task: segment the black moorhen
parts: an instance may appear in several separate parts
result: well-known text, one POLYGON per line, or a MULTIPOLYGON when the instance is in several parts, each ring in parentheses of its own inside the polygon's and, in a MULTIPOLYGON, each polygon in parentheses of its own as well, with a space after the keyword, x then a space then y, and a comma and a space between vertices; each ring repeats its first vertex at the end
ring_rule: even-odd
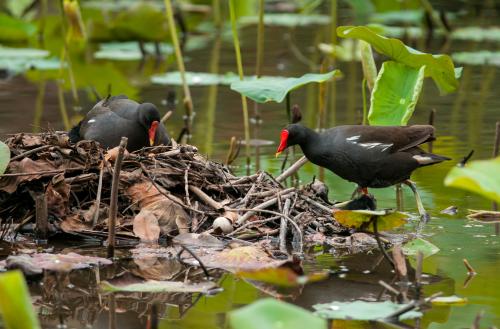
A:
POLYGON ((412 172, 419 167, 435 164, 450 159, 446 157, 428 153, 417 147, 421 144, 434 140, 434 127, 429 125, 397 126, 380 126, 348 125, 335 127, 319 133, 299 124, 291 124, 281 131, 281 139, 276 155, 280 154, 287 147, 298 144, 309 161, 317 165, 327 168, 342 178, 358 184, 358 190, 367 195, 367 187, 379 188, 386 187, 399 183, 403 183, 409 186, 415 195, 419 212, 422 216, 427 217, 414 183, 409 180, 412 172))
POLYGON ((70 141, 74 143, 80 140, 93 140, 97 141, 105 148, 110 148, 118 146, 122 137, 128 137, 127 150, 132 151, 140 149, 146 146, 161 145, 159 144, 170 145, 170 138, 165 128, 160 122, 160 115, 155 105, 148 103, 144 103, 140 104, 122 95, 107 98, 98 102, 87 114, 83 120, 69 132, 70 141))

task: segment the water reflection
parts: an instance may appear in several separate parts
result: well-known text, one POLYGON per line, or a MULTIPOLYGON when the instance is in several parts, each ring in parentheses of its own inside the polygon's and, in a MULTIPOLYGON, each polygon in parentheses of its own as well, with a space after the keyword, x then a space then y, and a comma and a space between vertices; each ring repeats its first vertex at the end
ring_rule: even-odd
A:
MULTIPOLYGON (((479 310, 487 310, 483 323, 500 325, 500 300, 497 270, 500 263, 499 241, 492 226, 471 223, 465 219, 466 209, 489 208, 490 203, 464 191, 442 187, 442 181, 448 170, 471 149, 475 149, 475 158, 490 157, 495 121, 499 119, 500 102, 493 92, 500 82, 496 67, 464 67, 459 92, 441 97, 432 82, 427 82, 411 123, 425 123, 430 109, 436 109, 436 125, 439 140, 434 144, 434 152, 455 158, 451 162, 417 171, 413 177, 422 191, 423 201, 433 217, 424 234, 442 250, 425 261, 424 267, 429 283, 425 288, 426 296, 436 291, 468 297, 470 303, 462 307, 437 307, 428 311, 420 324, 422 328, 452 328, 469 326, 479 310), (464 285, 467 276, 462 261, 466 257, 480 274, 464 285), (458 214, 452 218, 438 213, 452 204, 459 208, 458 214)), ((31 285, 32 292, 39 303, 44 325, 51 328, 62 321, 71 327, 92 326, 105 329, 109 323, 119 328, 144 328, 153 305, 160 305, 157 311, 160 318, 166 318, 161 326, 171 328, 221 328, 227 325, 226 312, 265 295, 249 284, 228 274, 219 280, 225 291, 214 297, 186 295, 140 295, 129 299, 120 294, 101 296, 96 287, 97 280, 94 272, 89 271, 58 279, 48 276, 42 281, 43 286, 31 285), (48 293, 55 289, 59 294, 48 293)), ((68 105, 66 112, 60 106, 72 98, 69 78, 59 83, 60 75, 31 71, 22 76, 8 77, 0 82, 1 89, 0 132, 1 136, 22 131, 42 131, 46 129, 63 129, 82 114, 68 105)), ((135 98, 160 105, 166 94, 166 87, 150 84, 151 74, 174 70, 171 58, 161 62, 154 60, 120 62, 93 58, 90 49, 84 54, 70 53, 82 111, 90 110, 96 98, 92 89, 105 96, 111 83, 112 94, 123 93, 135 98)), ((375 266, 379 258, 372 254, 341 258, 322 252, 309 261, 309 266, 327 268, 337 271, 343 267, 349 271, 336 273, 327 281, 307 286, 293 303, 309 308, 317 302, 359 299, 374 300, 380 293, 379 279, 392 280, 390 268, 383 262, 375 266)), ((192 143, 213 160, 224 161, 231 136, 243 137, 239 95, 225 87, 214 85, 207 87, 192 87, 196 113, 192 143)), ((297 76, 317 68, 323 60, 314 47, 326 34, 321 27, 305 27, 291 31, 285 28, 270 27, 266 29, 263 74, 297 76), (292 42, 309 60, 304 62, 290 50, 292 42), (293 33, 293 40, 282 36, 293 33)), ((328 85, 324 126, 359 123, 362 114, 360 62, 334 62, 344 73, 344 79, 328 85)), ((222 73, 235 70, 232 45, 219 36, 204 48, 188 52, 187 68, 191 71, 222 73)), ((265 104, 258 107, 263 124, 253 127, 253 138, 277 141, 280 129, 288 122, 283 104, 265 104)), ((310 127, 317 127, 320 104, 317 85, 312 84, 293 92, 291 102, 300 106, 304 116, 303 122, 310 127)), ((324 179, 330 187, 330 200, 347 200, 354 185, 308 164, 298 173, 302 182, 310 182, 314 176, 324 179)), ((272 157, 276 146, 257 146, 253 154, 256 158, 252 170, 261 168, 277 175, 282 163, 272 157)), ((253 67, 255 32, 253 26, 241 30, 244 64, 253 67)), ((395 207, 394 188, 375 190, 380 207, 395 207)), ((183 126, 183 111, 179 106, 167 126, 173 136, 178 136, 183 126)), ((382 328, 386 326, 335 321, 331 328, 364 327, 382 328)), ((450 50, 477 47, 477 43, 454 41, 450 50)), ((416 212, 410 191, 405 190, 404 199, 408 211, 416 212)), ((235 171, 244 173, 244 161, 239 160, 235 171)), ((48 49, 58 42, 46 37, 48 49)), ((101 280, 107 277, 108 272, 100 273, 101 280)), ((174 87, 178 95, 182 94, 180 87, 174 87)), ((437 51, 441 44, 431 45, 437 51)))

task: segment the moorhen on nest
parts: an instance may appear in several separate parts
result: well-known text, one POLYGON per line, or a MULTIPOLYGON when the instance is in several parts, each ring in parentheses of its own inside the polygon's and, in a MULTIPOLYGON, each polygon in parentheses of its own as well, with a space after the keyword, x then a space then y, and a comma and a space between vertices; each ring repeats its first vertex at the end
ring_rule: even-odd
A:
POLYGON ((367 187, 381 188, 403 183, 409 186, 415 195, 419 212, 423 217, 428 218, 414 183, 409 180, 412 172, 419 167, 435 164, 450 159, 446 157, 426 152, 417 146, 435 139, 433 126, 427 125, 399 126, 382 126, 348 125, 328 129, 320 134, 300 124, 291 124, 281 131, 281 139, 276 155, 280 154, 287 147, 298 144, 308 160, 315 164, 328 169, 344 179, 358 184, 357 192, 368 193, 367 187))
POLYGON ((74 143, 80 140, 94 140, 98 142, 105 148, 110 148, 118 146, 122 137, 128 137, 127 148, 130 151, 134 151, 147 146, 151 146, 163 144, 170 145, 170 138, 165 128, 160 122, 160 113, 154 104, 148 103, 144 103, 140 104, 123 95, 106 98, 97 103, 87 114, 85 118, 72 128, 69 134, 70 141, 74 143))

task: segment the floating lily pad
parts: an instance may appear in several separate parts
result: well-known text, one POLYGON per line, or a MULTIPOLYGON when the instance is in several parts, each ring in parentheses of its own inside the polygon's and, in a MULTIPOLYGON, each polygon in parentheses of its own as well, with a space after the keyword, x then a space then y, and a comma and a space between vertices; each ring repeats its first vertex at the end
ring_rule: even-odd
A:
POLYGON ((8 166, 8 165, 10 161, 10 150, 8 146, 4 143, 0 141, 0 174, 3 174, 8 166))
POLYGON ((472 161, 468 163, 463 167, 453 167, 444 180, 444 185, 464 189, 479 194, 496 202, 500 202, 500 157, 488 160, 482 160, 472 161))
POLYGON ((464 305, 467 303, 467 299, 462 297, 459 297, 455 295, 451 295, 453 296, 442 296, 434 298, 431 302, 434 305, 464 305))
POLYGON ((279 103, 283 101, 289 92, 306 84, 314 82, 319 83, 325 82, 341 74, 339 70, 334 70, 324 74, 306 74, 298 78, 284 78, 263 77, 258 79, 238 81, 231 83, 231 89, 236 91, 259 103, 274 101, 279 103))
POLYGON ((417 25, 420 25, 424 16, 424 10, 398 10, 396 11, 390 11, 374 13, 370 18, 371 21, 377 23, 391 24, 396 25, 402 23, 417 25))
POLYGON ((14 329, 20 329, 27 328, 36 329, 41 328, 34 310, 32 304, 28 288, 23 275, 20 271, 15 270, 0 274, 0 297, 0 314, 2 319, 2 323, 5 328, 14 329))
POLYGON ((467 27, 457 28, 452 31, 451 36, 454 39, 462 40, 483 41, 500 42, 500 27, 478 27, 471 26, 467 27))
POLYGON ((259 300, 229 313, 229 321, 232 329, 280 329, 284 328, 289 329, 327 329, 327 322, 308 311, 297 306, 269 298, 259 300))
MULTIPOLYGON (((299 26, 318 25, 326 25, 330 23, 330 17, 326 15, 309 15, 288 13, 282 14, 277 14, 267 13, 264 17, 264 25, 274 26, 293 27, 299 26)), ((238 20, 239 24, 257 24, 259 20, 259 16, 245 16, 238 20)))
POLYGON ((384 62, 375 82, 374 88, 372 93, 371 102, 368 118, 370 125, 397 126, 403 126, 407 124, 413 113, 423 86, 425 65, 418 69, 399 63, 391 61, 384 62))
POLYGON ((0 46, 0 58, 20 58, 18 57, 27 58, 44 58, 48 56, 49 56, 49 52, 46 50, 31 48, 16 48, 6 47, 0 46))
MULTIPOLYGON (((204 86, 221 84, 222 85, 227 85, 231 84, 231 82, 239 80, 238 76, 235 74, 230 72, 224 75, 200 72, 185 72, 185 75, 188 85, 193 86, 204 86)), ((151 76, 151 81, 156 84, 175 85, 182 85, 182 82, 180 72, 176 71, 174 72, 170 72, 163 74, 159 74, 151 76)))
MULTIPOLYGON (((400 226, 406 223, 406 220, 409 216, 403 213, 395 211, 381 211, 359 210, 338 210, 333 213, 334 217, 341 225, 352 228, 358 228, 365 224, 369 223, 373 217, 377 217, 377 227, 379 231, 386 231, 400 226)), ((372 230, 372 224, 365 228, 368 230, 372 230)))
POLYGON ((425 65, 425 75, 432 78, 442 93, 447 93, 455 91, 458 86, 458 78, 461 74, 461 69, 456 69, 451 58, 447 55, 434 55, 423 53, 405 45, 403 42, 397 39, 384 37, 376 33, 368 27, 362 26, 341 26, 337 28, 337 36, 344 38, 354 38, 363 40, 369 43, 379 52, 390 57, 396 61, 418 69, 425 65))
MULTIPOLYGON (((140 60, 142 56, 138 42, 110 42, 100 44, 100 50, 94 53, 94 57, 98 59, 125 60, 140 60)), ((160 49, 162 54, 173 54, 173 48, 170 44, 164 43, 160 43, 160 49)), ((155 47, 154 43, 149 42, 144 44, 145 51, 151 54, 155 52, 155 47)))
POLYGON ((487 65, 500 66, 500 51, 495 51, 481 50, 483 51, 469 52, 462 52, 452 53, 452 57, 456 62, 464 64, 473 65, 487 65))
MULTIPOLYGON (((324 304, 317 304, 312 307, 317 311, 314 313, 321 317, 331 319, 358 320, 364 321, 379 320, 385 320, 394 313, 406 306, 405 304, 397 304, 389 301, 381 302, 372 302, 357 301, 353 302, 335 302, 324 304)), ((409 311, 399 316, 399 320, 406 320, 421 317, 423 313, 416 311, 409 311)))
POLYGON ((34 69, 39 70, 51 70, 60 68, 60 60, 53 58, 46 58, 49 56, 49 52, 45 50, 32 48, 13 48, 0 46, 0 68, 5 69, 11 72, 19 73, 34 69))
POLYGON ((327 271, 313 273, 305 275, 300 275, 288 267, 280 267, 278 268, 265 268, 254 270, 236 272, 236 275, 242 278, 271 284, 284 287, 294 287, 306 284, 307 283, 319 281, 326 279, 329 276, 327 271))
POLYGON ((417 239, 412 240, 405 244, 402 248, 402 250, 405 255, 412 256, 416 256, 419 251, 423 253, 424 258, 428 257, 440 251, 440 249, 436 246, 430 242, 426 240, 419 238, 415 238, 417 239))
POLYGON ((114 292, 118 291, 125 292, 166 292, 199 293, 206 293, 215 288, 216 287, 215 283, 208 281, 197 283, 188 283, 177 281, 164 281, 148 280, 142 282, 123 285, 114 285, 106 281, 101 282, 101 290, 109 292, 114 292))

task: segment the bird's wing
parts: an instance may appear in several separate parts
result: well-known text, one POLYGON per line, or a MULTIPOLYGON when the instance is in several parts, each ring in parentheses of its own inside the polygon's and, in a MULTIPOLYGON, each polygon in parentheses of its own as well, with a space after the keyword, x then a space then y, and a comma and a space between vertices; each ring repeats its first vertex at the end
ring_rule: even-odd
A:
POLYGON ((434 139, 434 127, 427 125, 414 125, 412 126, 392 127, 370 126, 346 126, 343 132, 343 137, 347 143, 356 145, 365 149, 376 150, 385 153, 391 153, 405 151, 421 144, 434 139))

